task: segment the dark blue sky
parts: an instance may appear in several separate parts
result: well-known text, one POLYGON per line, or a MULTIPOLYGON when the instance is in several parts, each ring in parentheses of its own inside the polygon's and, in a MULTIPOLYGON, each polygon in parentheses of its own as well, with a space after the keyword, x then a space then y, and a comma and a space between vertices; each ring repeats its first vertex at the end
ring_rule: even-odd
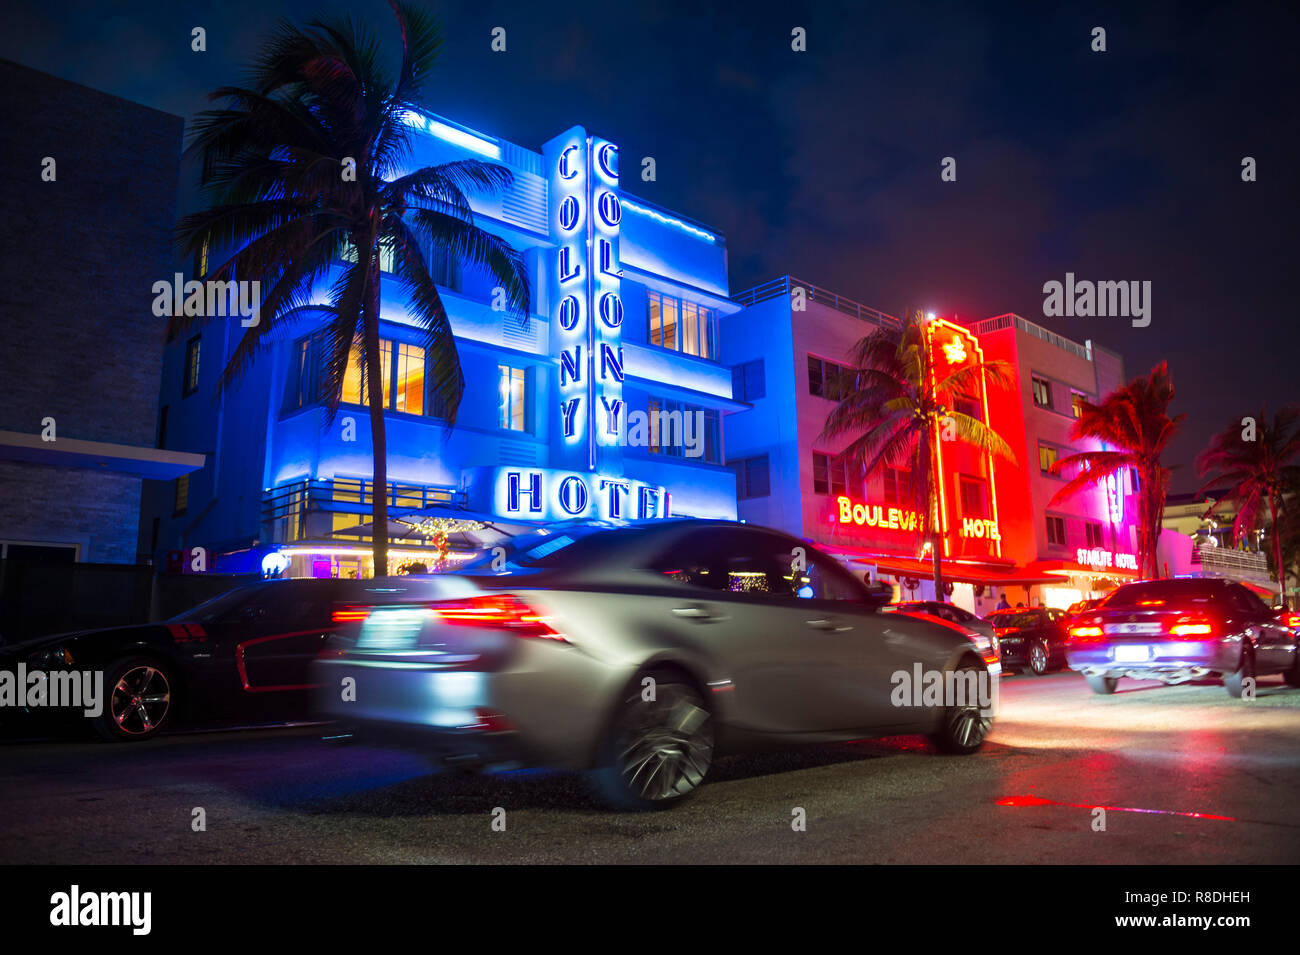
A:
MULTIPOLYGON (((1296 38, 1300 20, 1295 4, 1142 4, 1063 11, 1042 3, 977 10, 961 4, 721 3, 651 0, 431 3, 442 16, 448 42, 429 108, 532 148, 576 122, 621 144, 628 173, 641 155, 657 158, 658 182, 624 181, 629 190, 710 224, 727 234, 733 291, 788 272, 894 314, 910 304, 966 319, 1013 311, 1079 341, 1089 338, 1123 353, 1131 377, 1168 358, 1188 424, 1172 455, 1175 491, 1196 486, 1191 460, 1211 432, 1267 403, 1300 400, 1289 356, 1295 341, 1295 215, 1297 207, 1296 38), (1144 329, 1118 318, 1044 318, 1042 284, 1069 271, 1079 278, 1152 281, 1152 322, 1144 329), (1240 181, 1242 156, 1258 160, 1259 182, 1240 181), (1092 27, 1107 28, 1107 53, 1089 50, 1092 27), (808 29, 808 52, 789 49, 794 25, 808 29), (957 158, 957 182, 939 181, 943 156, 957 158), (507 29, 507 53, 490 51, 491 29, 507 29)), ((192 119, 210 89, 233 82, 273 22, 343 12, 369 21, 386 41, 396 32, 384 1, 225 0, 220 3, 27 1, 7 4, 0 56, 192 119), (190 28, 207 29, 208 52, 190 52, 190 28)))

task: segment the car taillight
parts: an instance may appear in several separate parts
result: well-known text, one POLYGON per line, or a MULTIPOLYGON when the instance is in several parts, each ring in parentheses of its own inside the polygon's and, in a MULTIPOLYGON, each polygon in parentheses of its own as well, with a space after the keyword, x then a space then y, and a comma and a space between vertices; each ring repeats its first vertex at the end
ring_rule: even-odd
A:
POLYGON ((366 619, 372 608, 364 606, 346 606, 335 608, 332 613, 332 619, 335 624, 350 623, 360 622, 366 619))
POLYGON ((1284 612, 1279 616, 1279 620, 1282 625, 1291 628, 1300 628, 1300 613, 1294 612, 1284 612))
POLYGON ((1091 625, 1083 625, 1069 628, 1069 636, 1072 642, 1081 643, 1100 641, 1104 636, 1104 631, 1101 626, 1091 625))
POLYGON ((565 636, 552 629, 538 612, 524 602, 509 594, 494 594, 473 597, 468 599, 435 602, 429 606, 444 622, 455 625, 505 630, 519 637, 532 637, 565 641, 565 636))
POLYGON ((1209 635, 1212 631, 1211 622, 1202 617, 1182 616, 1168 628, 1168 633, 1173 636, 1188 636, 1209 635))

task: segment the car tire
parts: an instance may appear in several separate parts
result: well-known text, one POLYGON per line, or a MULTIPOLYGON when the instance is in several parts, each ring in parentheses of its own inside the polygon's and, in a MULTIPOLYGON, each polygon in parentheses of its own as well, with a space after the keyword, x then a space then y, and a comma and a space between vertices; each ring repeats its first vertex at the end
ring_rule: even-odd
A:
POLYGON ((111 742, 137 742, 153 738, 169 724, 176 709, 175 690, 176 683, 170 665, 152 657, 134 656, 116 661, 105 669, 104 698, 100 714, 91 721, 98 735, 111 742))
POLYGON ((1300 687, 1300 646, 1297 646, 1294 651, 1293 666, 1283 673, 1285 682, 1292 687, 1300 687))
POLYGON ((1041 639, 1033 642, 1029 648, 1026 656, 1027 666, 1027 672, 1031 673, 1036 676, 1046 675, 1051 670, 1051 651, 1046 641, 1041 639))
POLYGON ((632 810, 668 809, 694 793, 703 782, 711 766, 714 743, 713 716, 701 692, 681 674, 661 671, 643 674, 628 689, 621 700, 602 741, 593 780, 601 796, 616 808, 632 810), (654 679, 655 700, 643 700, 643 681, 647 677, 654 679))
MULTIPOLYGON (((983 714, 978 703, 968 703, 962 706, 946 706, 939 730, 931 734, 929 738, 938 750, 945 753, 956 755, 970 755, 982 747, 991 728, 992 718, 983 714)), ((958 665, 958 671, 968 670, 987 671, 983 665, 968 661, 958 665)))
POLYGON ((1242 699, 1248 679, 1253 681, 1255 674, 1255 663, 1253 650, 1248 646, 1243 648, 1238 669, 1223 676, 1223 684, 1229 695, 1236 699, 1242 699))
POLYGON ((1097 676, 1087 675, 1086 680, 1089 687, 1094 694, 1103 695, 1110 695, 1115 692, 1118 682, 1118 677, 1097 676))

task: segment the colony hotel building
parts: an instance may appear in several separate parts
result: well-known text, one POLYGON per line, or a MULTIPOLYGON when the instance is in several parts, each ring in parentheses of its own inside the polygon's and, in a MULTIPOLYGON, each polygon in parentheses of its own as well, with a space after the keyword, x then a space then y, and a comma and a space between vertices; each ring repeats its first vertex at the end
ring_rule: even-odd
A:
MULTIPOLYGON (((491 281, 450 261, 437 262, 435 277, 454 330, 466 387, 455 428, 447 429, 426 387, 427 354, 395 281, 382 283, 381 304, 390 505, 394 519, 459 507, 507 524, 578 518, 656 519, 674 515, 736 519, 735 477, 723 458, 722 417, 750 407, 732 399, 732 370, 722 362, 719 322, 742 308, 728 297, 726 243, 718 232, 626 193, 620 187, 617 146, 574 126, 535 151, 422 114, 411 161, 415 167, 468 158, 485 159, 509 167, 515 184, 501 197, 471 200, 476 224, 506 239, 527 258, 534 292, 528 321, 493 308, 491 281), (697 449, 628 432, 630 413, 681 412, 704 424, 697 449)), ((282 329, 237 385, 215 399, 217 380, 241 334, 237 319, 219 319, 168 345, 164 361, 158 446, 209 455, 203 470, 146 489, 141 525, 142 546, 162 562, 198 546, 208 549, 208 570, 254 571, 271 565, 291 575, 349 576, 370 574, 368 536, 373 494, 371 444, 360 369, 355 366, 343 384, 340 413, 327 424, 317 382, 322 314, 308 307, 282 329)), ((396 527, 391 565, 429 558, 428 540, 396 527)))
MULTIPOLYGON (((1074 343, 1012 314, 964 325, 937 319, 927 323, 927 341, 937 368, 955 368, 964 362, 1001 359, 1010 366, 1013 388, 999 391, 986 381, 977 393, 959 397, 959 409, 988 423, 1016 449, 1017 464, 996 460, 958 442, 939 442, 937 451, 944 578, 953 585, 949 600, 982 615, 992 610, 1004 592, 1011 604, 1065 606, 1137 574, 1132 476, 1056 505, 1050 500, 1065 480, 1048 473, 1052 462, 1086 446, 1069 435, 1081 399, 1096 400, 1124 382, 1120 357, 1092 345, 1074 343)), ((902 598, 933 599, 932 563, 920 534, 926 520, 906 503, 907 474, 889 468, 861 480, 837 457, 849 439, 832 442, 820 438, 824 423, 840 394, 852 344, 878 327, 898 328, 897 318, 787 276, 735 296, 747 308, 721 319, 727 359, 734 367, 735 395, 752 409, 727 417, 726 454, 737 475, 738 510, 741 519, 782 529, 819 544, 867 576, 897 584, 902 598), (795 309, 791 292, 801 288, 805 308, 795 309)))

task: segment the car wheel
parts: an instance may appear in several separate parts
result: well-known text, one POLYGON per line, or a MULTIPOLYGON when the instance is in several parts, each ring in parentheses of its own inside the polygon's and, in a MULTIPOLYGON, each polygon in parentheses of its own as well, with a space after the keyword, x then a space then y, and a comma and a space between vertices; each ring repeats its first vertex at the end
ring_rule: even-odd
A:
POLYGON ((1290 686, 1295 687, 1300 687, 1300 646, 1297 646, 1294 652, 1293 666, 1283 673, 1285 682, 1290 686))
MULTIPOLYGON (((967 702, 960 706, 953 705, 946 708, 940 729, 929 736, 931 740, 941 752, 959 755, 967 755, 975 752, 982 746, 991 728, 993 718, 981 712, 981 704, 978 700, 967 702)), ((968 661, 958 667, 958 671, 987 671, 984 667, 968 661)))
POLYGON ((117 661, 107 669, 104 686, 105 697, 100 715, 92 720, 96 731, 107 740, 118 742, 144 740, 156 736, 169 722, 173 708, 173 681, 169 666, 149 657, 136 656, 117 661))
POLYGON ((616 807, 628 809, 666 809, 693 793, 700 786, 711 767, 714 743, 713 718, 701 693, 675 673, 652 674, 656 699, 646 702, 639 679, 619 707, 604 741, 595 781, 603 796, 616 807))
POLYGON ((1028 670, 1038 676, 1045 675, 1050 667, 1050 651, 1046 642, 1038 639, 1031 644, 1028 654, 1028 670))
POLYGON ((1238 671, 1224 675, 1223 682, 1230 696, 1238 699, 1242 698, 1248 680, 1252 681, 1255 676, 1255 664, 1253 651, 1248 646, 1243 648, 1238 671))
POLYGON ((1105 695, 1109 695, 1115 692, 1119 677, 1095 676, 1089 674, 1086 678, 1089 687, 1094 694, 1105 695))

